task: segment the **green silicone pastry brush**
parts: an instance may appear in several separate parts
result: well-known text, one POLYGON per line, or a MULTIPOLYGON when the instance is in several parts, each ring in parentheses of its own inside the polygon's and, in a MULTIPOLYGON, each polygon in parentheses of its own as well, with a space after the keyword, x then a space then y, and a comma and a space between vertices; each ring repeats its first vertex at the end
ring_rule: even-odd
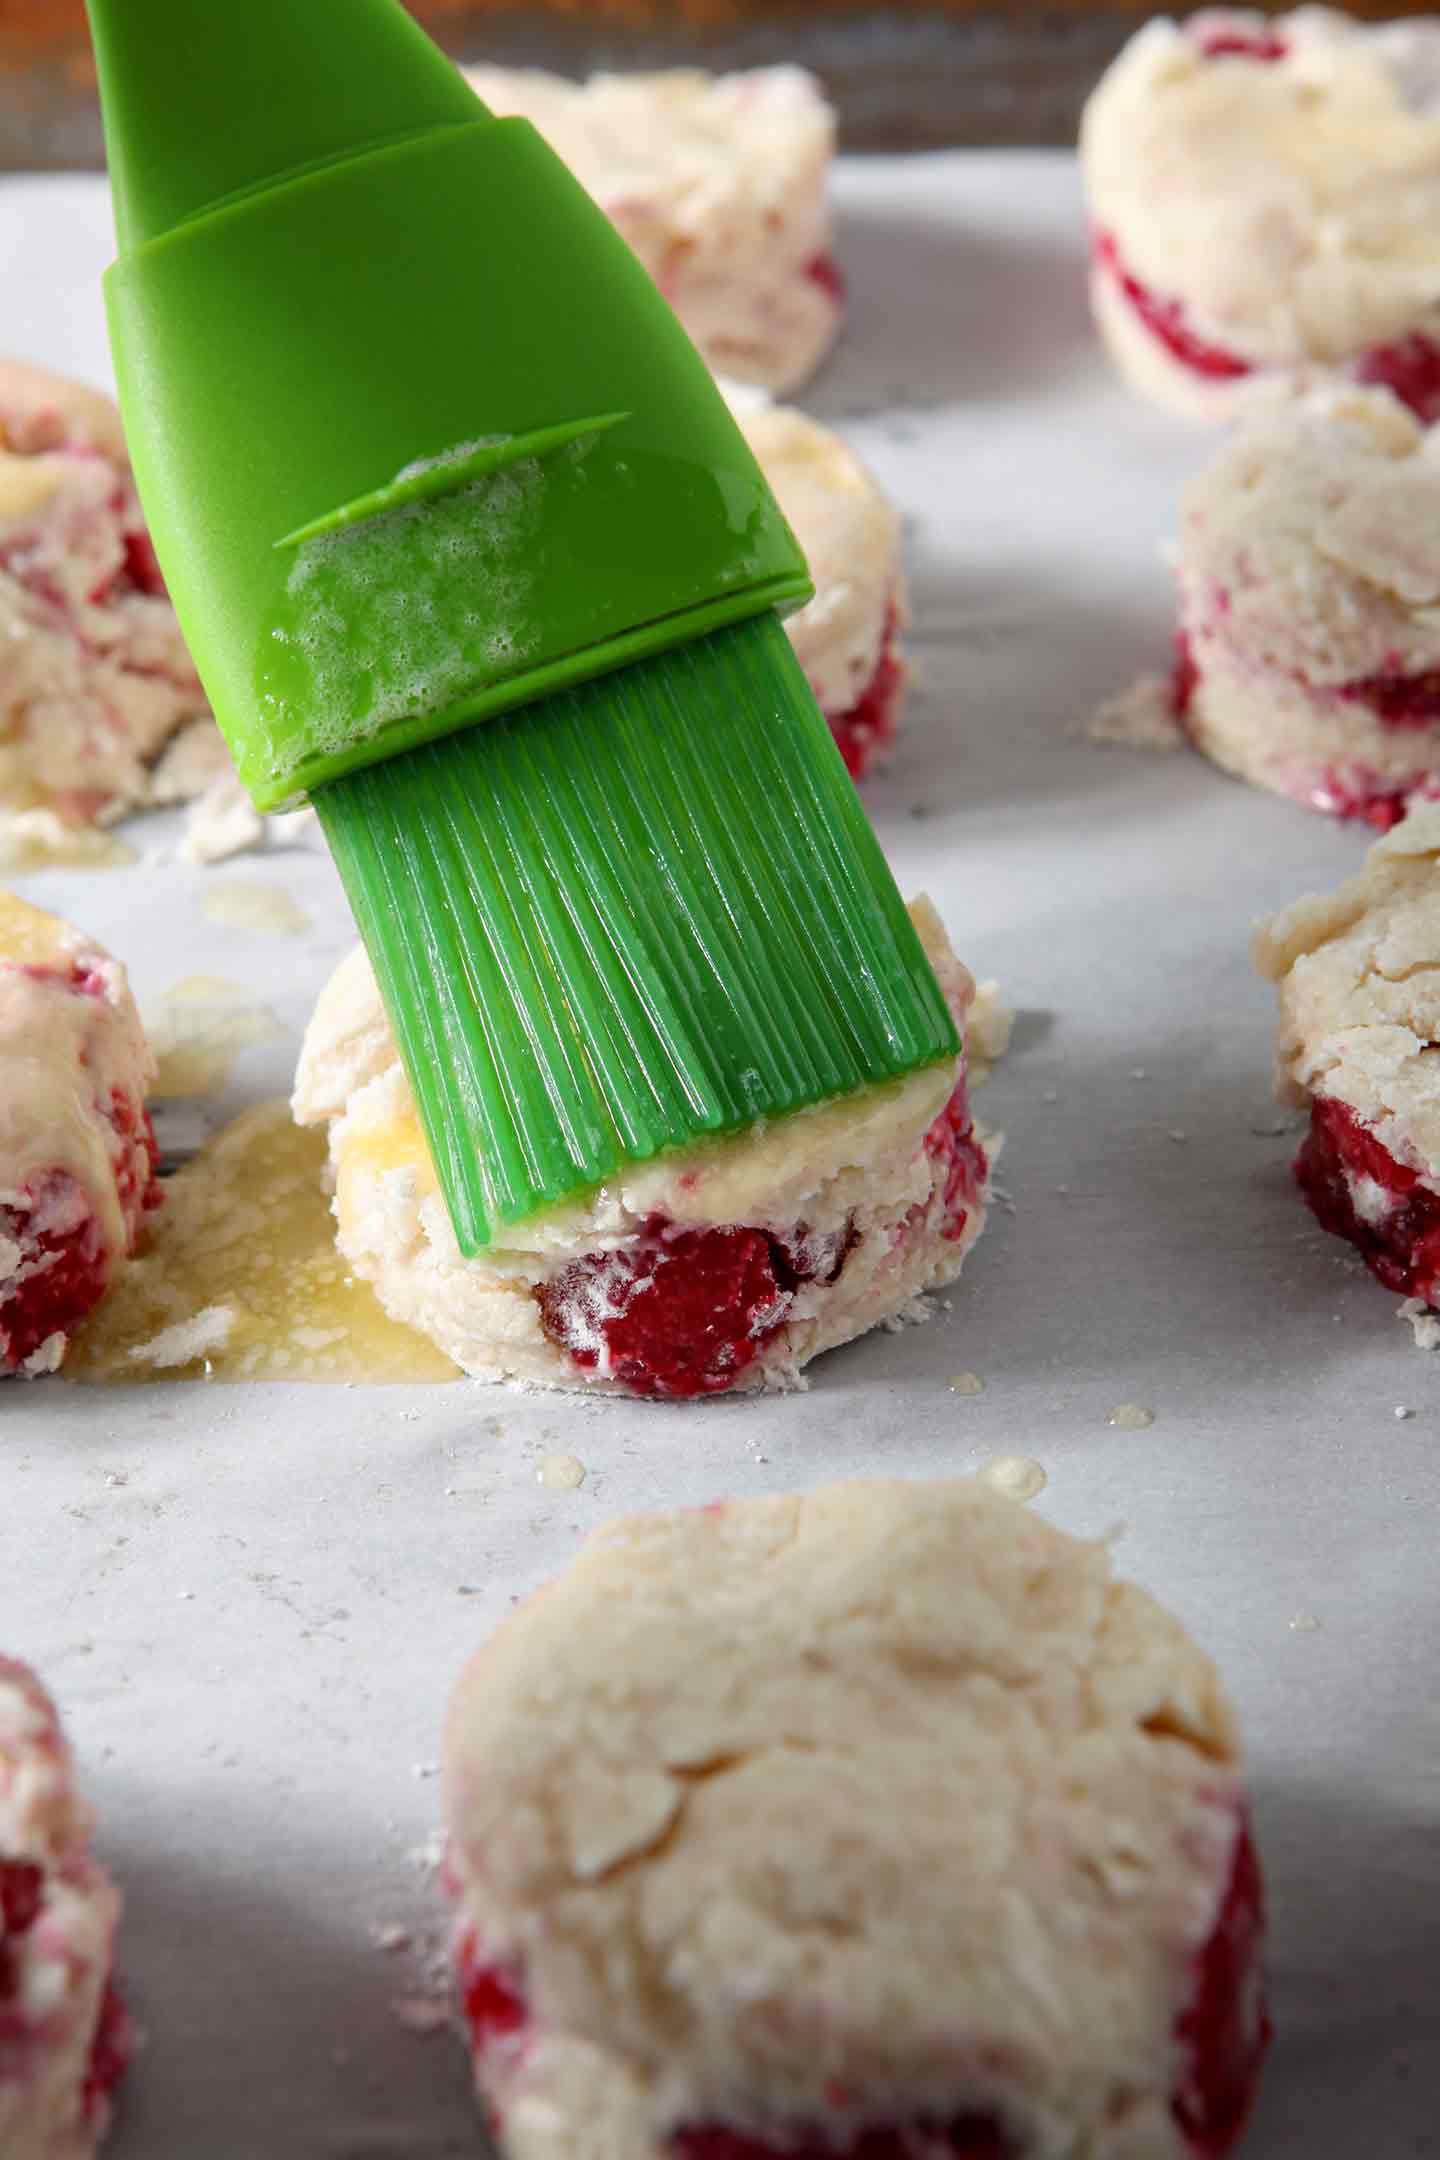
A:
POLYGON ((501 1228, 661 1152, 897 1077, 956 1052, 953 1023, 779 620, 811 592, 802 556, 706 369, 631 253, 529 123, 492 116, 395 0, 89 0, 113 188, 119 258, 105 279, 112 345, 138 485, 178 616, 242 778, 262 810, 314 802, 370 953, 463 1252, 479 1252, 501 1228))

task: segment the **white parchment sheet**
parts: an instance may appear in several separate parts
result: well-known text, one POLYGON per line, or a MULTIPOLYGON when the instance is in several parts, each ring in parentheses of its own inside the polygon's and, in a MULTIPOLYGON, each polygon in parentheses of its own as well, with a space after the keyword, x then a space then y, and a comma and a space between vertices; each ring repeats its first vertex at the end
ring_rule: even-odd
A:
MULTIPOLYGON (((1098 700, 1165 656, 1171 619, 1159 544, 1209 439, 1136 405, 1107 377, 1086 323, 1080 190, 1064 156, 991 153, 848 164, 838 178, 852 311, 844 346, 804 402, 847 431, 907 511, 919 682, 896 759, 866 794, 905 891, 929 890, 976 973, 998 976, 1021 1019, 979 1109, 1008 1132, 1001 1205, 952 1302, 927 1328, 877 1336, 823 1361, 806 1395, 675 1408, 452 1389, 7 1386, 0 1395, 0 1642, 37 1663, 62 1702, 129 1902, 123 1965, 150 2043, 128 2089, 114 2160, 424 2160, 482 2149, 459 2049, 395 2013, 424 1983, 415 1952, 377 1946, 386 1927, 424 1934, 437 1908, 416 1854, 434 1828, 441 1710, 461 1661, 514 1598, 563 1564, 585 1528, 613 1512, 867 1473, 961 1473, 1002 1452, 1036 1456, 1050 1477, 1039 1507, 1074 1531, 1119 1530, 1118 1561, 1178 1611, 1221 1662, 1246 1720, 1272 1904, 1276 2052, 1248 2152, 1256 2160, 1402 2160, 1440 2153, 1440 1595, 1440 1362, 1413 1349, 1391 1298, 1311 1223, 1287 1177, 1293 1144, 1269 1098, 1270 996, 1246 961, 1251 919, 1356 867, 1365 837, 1233 784, 1196 758, 1097 749, 1066 734, 1098 700), (563 1449, 588 1468, 576 1493, 541 1486, 538 1461, 563 1449), (1155 1410, 1149 1430, 1111 1430, 1108 1413, 1126 1401, 1155 1410), (946 1379, 972 1369, 985 1392, 960 1398, 946 1379)), ((165 865, 21 879, 26 894, 93 927, 130 963, 142 1002, 197 971, 251 986, 289 1032, 244 1054, 212 1119, 286 1086, 304 1015, 350 932, 329 861, 301 848, 201 870, 165 865), (206 882, 238 877, 292 888, 314 925, 298 940, 216 925, 198 913, 206 882)), ((111 246, 102 184, 72 179, 0 187, 0 346, 106 380, 98 275, 111 246)), ((174 850, 174 820, 129 835, 174 850)))

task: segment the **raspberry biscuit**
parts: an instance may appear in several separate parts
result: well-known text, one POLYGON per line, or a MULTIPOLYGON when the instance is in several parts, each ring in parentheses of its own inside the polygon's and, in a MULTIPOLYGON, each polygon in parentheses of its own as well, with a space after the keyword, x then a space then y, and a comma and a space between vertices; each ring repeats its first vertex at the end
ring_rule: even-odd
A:
POLYGON ((71 926, 0 891, 0 1375, 51 1372, 63 1359, 69 1335, 104 1293, 117 1267, 133 1249, 143 1215, 159 1201, 155 1146, 144 1098, 155 1069, 122 966, 71 926))
POLYGON ((861 779, 895 739, 907 673, 897 637, 907 618, 901 566, 899 517, 865 466, 836 434, 792 408, 770 404, 736 386, 722 384, 736 409, 737 418, 806 555, 816 590, 814 599, 785 625, 852 777, 861 779))
POLYGON ((1177 702, 1188 733, 1216 762, 1245 779, 1336 815, 1362 817, 1383 830, 1401 815, 1407 798, 1440 782, 1440 438, 1427 433, 1385 392, 1341 391, 1256 411, 1186 495, 1177 564, 1181 631, 1177 702))
POLYGON ((120 1909, 119 1895, 88 1849, 89 1815, 76 1789, 70 1755, 50 1699, 26 1666, 0 1656, 0 2152, 6 2160, 88 2160, 110 2121, 111 2099, 131 2053, 131 2028, 111 1978, 113 1942, 120 1909))
MULTIPOLYGON (((989 1164, 968 1115, 965 1058, 629 1169, 613 1185, 504 1229, 501 1241, 473 1260, 460 1256, 367 959, 357 950, 323 990, 302 1049, 293 1108, 300 1123, 329 1122, 339 1250, 393 1317, 420 1329, 471 1375, 671 1398, 798 1383, 800 1368, 821 1352, 900 1316, 921 1317, 920 1294, 952 1281, 985 1222, 989 1164)), ((961 1030, 974 987, 926 902, 911 911, 961 1030)))
POLYGON ((16 361, 0 363, 0 807, 50 809, 72 824, 104 822, 137 805, 197 792, 225 765, 224 751, 170 605, 135 495, 118 414, 106 397, 16 361))
POLYGON ((1425 419, 1440 417, 1440 24, 1430 20, 1364 26, 1329 8, 1307 7, 1280 17, 1224 9, 1151 22, 1130 41, 1093 94, 1083 119, 1081 149, 1092 222, 1092 299, 1099 327, 1119 370, 1138 392, 1179 413, 1222 418, 1257 377, 1337 369, 1362 381, 1388 384, 1425 419))
POLYGON ((779 66, 717 77, 689 69, 657 74, 597 75, 582 86, 536 70, 468 70, 468 80, 493 112, 529 118, 596 200, 651 275, 714 372, 780 392, 792 390, 814 372, 839 331, 844 285, 833 255, 827 186, 834 145, 834 117, 813 77, 797 67, 779 66))
POLYGON ((1108 1557, 979 1485, 871 1482, 622 1521, 595 1536, 568 1573, 522 1606, 472 1662, 453 1700, 446 1755, 449 1876, 458 1906, 453 1952, 478 2081, 507 2160, 1121 2160, 1219 2160, 1242 2129, 1267 2040, 1259 1971, 1263 1905, 1231 1718, 1211 1665, 1146 1593, 1111 1578, 1108 1557))
POLYGON ((1355 1244, 1380 1282, 1418 1301, 1415 1312, 1440 1308, 1440 1094, 1434 1045, 1440 1040, 1440 805, 1426 802, 1371 849, 1364 869, 1329 896, 1302 898, 1257 935, 1255 959, 1279 991, 1278 1075, 1282 1096, 1310 1107, 1311 1126, 1296 1163, 1297 1179, 1322 1226, 1355 1244))

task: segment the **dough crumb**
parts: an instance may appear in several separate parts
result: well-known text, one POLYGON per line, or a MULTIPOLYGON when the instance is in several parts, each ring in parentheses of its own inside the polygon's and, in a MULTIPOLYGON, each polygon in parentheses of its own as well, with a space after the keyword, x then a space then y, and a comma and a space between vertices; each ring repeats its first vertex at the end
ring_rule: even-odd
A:
POLYGON ((415 1994, 395 1998, 391 2007, 396 2021, 410 2033, 426 2036, 451 2028, 452 2014, 447 1995, 425 1995, 415 1994))
POLYGON ((131 1347, 127 1354, 132 1361, 161 1369, 186 1365, 224 1347, 236 1320, 233 1307, 213 1305, 204 1308, 191 1318, 167 1327, 145 1342, 131 1347))
POLYGON ((1187 740, 1175 709, 1172 682, 1167 675, 1144 674, 1118 694, 1104 701, 1077 732, 1093 744, 1163 752, 1179 751, 1187 740))
POLYGON ((1001 1003, 999 981, 989 979, 978 984, 967 1018, 967 1047, 968 1077, 972 1088, 979 1088, 988 1080, 994 1067, 1006 1054, 1009 1048, 1016 1015, 1001 1003))
POLYGON ((1415 1346, 1420 1349, 1433 1351, 1440 1347, 1440 1318, 1419 1297, 1411 1297, 1404 1300, 1398 1309, 1398 1317, 1408 1322, 1411 1327, 1415 1346))
POLYGON ((265 822, 234 773, 222 773, 193 804, 189 812, 180 852, 182 862, 204 866, 262 846, 265 838, 265 822))

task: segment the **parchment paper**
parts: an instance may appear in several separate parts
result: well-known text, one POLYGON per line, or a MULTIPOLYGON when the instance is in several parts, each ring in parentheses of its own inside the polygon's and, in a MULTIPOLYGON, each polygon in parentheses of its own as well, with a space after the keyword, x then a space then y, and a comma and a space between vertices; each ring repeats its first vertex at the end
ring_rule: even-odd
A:
MULTIPOLYGON (((1356 867, 1366 837, 1229 782, 1197 758, 1096 749, 1066 732, 1143 666, 1164 665, 1171 620, 1159 545, 1210 438, 1133 404, 1100 363, 1083 308, 1080 190, 1067 157, 1000 152, 854 164, 840 171, 841 251, 854 294, 846 342, 804 402, 846 430, 907 510, 920 684, 895 761, 866 795, 905 890, 928 889, 976 973, 999 976, 1021 1019, 979 1108, 1008 1132, 1000 1207, 951 1304, 928 1328, 878 1336, 822 1362, 806 1395, 670 1409, 481 1390, 7 1386, 0 1395, 0 1640, 38 1665, 62 1701, 129 1905, 123 1964, 151 2042, 127 2094, 114 2160, 423 2160, 482 2148, 459 2050, 424 2024, 424 1933, 438 1909, 417 1854, 434 1828, 441 1710, 461 1661, 513 1599, 562 1565, 586 1527, 613 1512, 867 1473, 961 1473, 1002 1452, 1038 1457, 1050 1477, 1039 1507, 1074 1531, 1118 1530, 1118 1560, 1179 1612, 1223 1665, 1246 1721, 1273 1907, 1275 2056, 1248 2152, 1257 2160, 1402 2160, 1440 2151, 1440 1722, 1436 1708, 1440 1364, 1413 1349, 1391 1298, 1311 1223, 1287 1177, 1293 1143, 1269 1097, 1270 999, 1245 956, 1251 919, 1356 867), (579 1492, 543 1488, 536 1464, 561 1449, 588 1466, 579 1492), (1122 1402, 1154 1409, 1146 1431, 1106 1425, 1122 1402), (414 1950, 378 1948, 385 1927, 415 1932, 414 1950), (946 1387, 966 1368, 986 1383, 974 1399, 946 1387)), ((282 1019, 287 1037, 245 1053, 211 1119, 286 1085, 303 1017, 350 932, 329 862, 302 847, 198 871, 176 865, 22 878, 23 891, 93 927, 130 963, 143 1001, 195 971, 244 983, 282 1019), (197 913, 208 880, 285 884, 314 921, 302 939, 220 928, 197 913)), ((111 247, 102 185, 51 180, 0 187, 3 344, 101 382, 107 374, 97 277, 111 247)), ((174 819, 131 828, 141 847, 174 849, 174 819)))

